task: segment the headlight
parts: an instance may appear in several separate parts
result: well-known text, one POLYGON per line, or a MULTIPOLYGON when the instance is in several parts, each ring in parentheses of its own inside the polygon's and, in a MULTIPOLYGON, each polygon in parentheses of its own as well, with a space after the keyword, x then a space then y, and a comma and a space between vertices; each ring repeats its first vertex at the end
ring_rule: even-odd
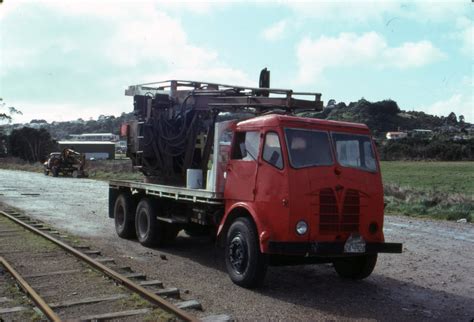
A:
POLYGON ((307 232, 308 228, 307 223, 305 221, 301 220, 296 225, 296 231, 298 235, 303 235, 307 232))

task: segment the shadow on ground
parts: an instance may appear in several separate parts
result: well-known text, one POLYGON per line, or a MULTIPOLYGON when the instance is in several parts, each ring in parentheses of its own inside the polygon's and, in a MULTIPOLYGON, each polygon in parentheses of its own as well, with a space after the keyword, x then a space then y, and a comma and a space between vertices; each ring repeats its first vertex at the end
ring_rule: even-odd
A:
MULTIPOLYGON (((385 276, 379 267, 368 279, 361 281, 354 281, 344 280, 338 277, 330 263, 321 265, 309 265, 274 267, 269 267, 263 288, 250 291, 298 306, 317 310, 325 313, 347 318, 364 318, 382 320, 435 320, 466 321, 474 318, 474 311, 471 298, 455 295, 444 291, 427 288, 408 281, 385 276)), ((173 244, 159 250, 160 252, 190 259, 202 265, 226 273, 223 257, 223 251, 217 248, 209 239, 204 237, 196 238, 187 237, 180 235, 173 244)), ((395 255, 380 255, 384 256, 397 256, 395 255)), ((237 294, 239 288, 235 286, 237 294)))

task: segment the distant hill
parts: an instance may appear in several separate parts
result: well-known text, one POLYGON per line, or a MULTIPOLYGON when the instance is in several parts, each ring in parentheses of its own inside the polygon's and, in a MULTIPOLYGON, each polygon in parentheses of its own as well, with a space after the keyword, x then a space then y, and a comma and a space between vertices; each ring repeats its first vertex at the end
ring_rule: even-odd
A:
POLYGON ((302 116, 333 120, 361 123, 366 124, 371 130, 374 136, 379 137, 384 136, 386 132, 399 130, 406 131, 416 129, 422 129, 437 130, 444 126, 450 126, 461 127, 468 124, 463 122, 463 117, 460 116, 461 121, 459 121, 454 113, 450 113, 447 117, 440 117, 427 114, 423 112, 409 111, 402 111, 394 100, 386 100, 375 102, 370 102, 362 98, 358 102, 351 102, 348 106, 343 102, 326 107, 322 112, 307 112, 299 114, 302 116))

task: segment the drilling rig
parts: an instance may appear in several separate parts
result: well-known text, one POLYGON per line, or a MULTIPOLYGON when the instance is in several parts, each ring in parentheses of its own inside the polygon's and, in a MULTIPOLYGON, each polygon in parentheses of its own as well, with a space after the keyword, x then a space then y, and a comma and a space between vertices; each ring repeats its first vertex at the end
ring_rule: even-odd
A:
POLYGON ((208 170, 209 158, 212 152, 215 132, 215 124, 223 120, 236 119, 240 120, 270 113, 293 114, 297 111, 309 110, 314 111, 322 110, 323 104, 320 93, 296 92, 286 89, 270 89, 270 72, 266 68, 261 71, 258 88, 236 86, 203 82, 176 80, 130 86, 125 95, 133 96, 135 120, 124 125, 121 132, 127 139, 127 156, 131 158, 134 167, 145 174, 147 182, 180 185, 185 185, 187 169, 201 169, 204 173, 208 170), (294 97, 308 97, 311 99, 298 99, 294 97))

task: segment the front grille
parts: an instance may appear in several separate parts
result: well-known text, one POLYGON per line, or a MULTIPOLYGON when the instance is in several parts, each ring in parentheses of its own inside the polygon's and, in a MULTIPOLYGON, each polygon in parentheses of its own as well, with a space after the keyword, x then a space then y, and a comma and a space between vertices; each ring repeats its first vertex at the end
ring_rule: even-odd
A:
POLYGON ((354 190, 347 190, 345 196, 344 200, 342 216, 341 225, 341 231, 346 232, 357 232, 359 229, 360 205, 360 200, 359 193, 354 190))
POLYGON ((339 227, 339 216, 337 204, 337 200, 333 190, 329 188, 321 190, 319 195, 320 215, 320 232, 329 232, 338 231, 339 227))
POLYGON ((319 232, 324 233, 351 232, 358 232, 359 228, 360 208, 361 208, 360 201, 360 196, 358 191, 349 189, 345 193, 343 202, 339 207, 335 192, 330 188, 320 189, 319 198, 319 213, 320 221, 319 232))

